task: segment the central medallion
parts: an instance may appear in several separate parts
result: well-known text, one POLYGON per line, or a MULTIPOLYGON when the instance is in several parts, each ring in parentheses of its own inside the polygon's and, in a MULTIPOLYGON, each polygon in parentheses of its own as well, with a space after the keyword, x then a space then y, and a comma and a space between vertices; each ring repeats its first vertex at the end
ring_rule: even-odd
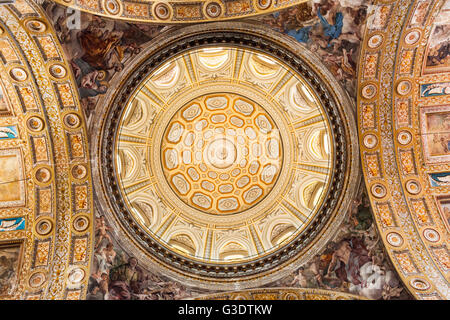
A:
POLYGON ((163 136, 161 148, 162 166, 166 180, 181 200, 190 206, 210 214, 231 214, 243 211, 255 205, 270 192, 277 180, 283 160, 283 153, 281 139, 277 125, 267 111, 258 104, 238 94, 224 93, 225 94, 203 95, 193 100, 176 112, 170 121, 163 136))

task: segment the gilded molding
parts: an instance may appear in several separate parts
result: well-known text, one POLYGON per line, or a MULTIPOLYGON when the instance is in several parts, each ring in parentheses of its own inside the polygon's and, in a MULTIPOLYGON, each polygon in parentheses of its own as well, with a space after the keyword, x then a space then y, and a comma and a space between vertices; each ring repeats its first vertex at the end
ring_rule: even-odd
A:
POLYGON ((360 60, 358 102, 360 144, 363 172, 380 234, 394 265, 403 281, 412 294, 419 299, 449 299, 450 295, 447 269, 444 262, 448 260, 448 239, 449 230, 437 208, 436 195, 448 194, 448 187, 435 188, 430 184, 429 172, 446 171, 450 169, 448 162, 435 165, 423 157, 425 150, 421 138, 423 131, 423 115, 426 106, 449 103, 445 95, 428 98, 422 97, 421 83, 432 83, 448 81, 450 74, 422 75, 422 64, 433 23, 445 1, 418 1, 400 1, 390 4, 379 4, 373 8, 372 19, 368 21, 360 60), (376 64, 369 66, 363 62, 375 54, 380 57, 376 64), (367 85, 373 85, 377 91, 372 98, 364 91, 367 85), (370 155, 376 155, 381 162, 370 162, 370 155), (392 15, 385 14, 392 11, 392 15), (434 253, 439 250, 438 256, 434 253))

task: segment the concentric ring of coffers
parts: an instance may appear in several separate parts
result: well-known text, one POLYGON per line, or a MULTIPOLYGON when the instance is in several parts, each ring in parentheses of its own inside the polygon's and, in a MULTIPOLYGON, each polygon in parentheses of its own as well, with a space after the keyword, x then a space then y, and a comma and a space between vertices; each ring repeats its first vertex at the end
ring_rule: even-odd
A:
POLYGON ((126 81, 112 102, 105 121, 102 146, 106 160, 101 167, 110 205, 125 228, 152 258, 195 278, 200 275, 213 280, 255 275, 274 268, 301 253, 336 213, 335 207, 349 186, 345 172, 355 161, 345 148, 350 138, 345 127, 337 129, 343 122, 336 98, 328 83, 317 77, 313 68, 283 47, 271 42, 262 45, 259 39, 248 34, 212 32, 190 50, 182 50, 183 46, 199 36, 180 38, 170 45, 171 50, 154 50, 126 81), (195 203, 198 194, 206 195, 210 199, 195 203), (222 207, 223 200, 232 197, 237 201, 222 207), (244 35, 249 43, 244 45, 235 40, 244 35), (253 190, 253 201, 245 201, 253 190))

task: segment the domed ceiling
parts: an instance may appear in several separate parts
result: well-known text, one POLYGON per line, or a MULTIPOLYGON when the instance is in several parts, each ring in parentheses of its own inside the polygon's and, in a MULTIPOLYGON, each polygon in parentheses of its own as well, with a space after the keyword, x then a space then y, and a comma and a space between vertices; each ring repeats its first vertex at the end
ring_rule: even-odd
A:
POLYGON ((450 227, 449 152, 449 45, 450 1, 404 0, 185 1, 71 0, 42 1, 18 0, 0 6, 0 262, 9 271, 0 275, 0 299, 363 299, 449 299, 449 236, 450 227))

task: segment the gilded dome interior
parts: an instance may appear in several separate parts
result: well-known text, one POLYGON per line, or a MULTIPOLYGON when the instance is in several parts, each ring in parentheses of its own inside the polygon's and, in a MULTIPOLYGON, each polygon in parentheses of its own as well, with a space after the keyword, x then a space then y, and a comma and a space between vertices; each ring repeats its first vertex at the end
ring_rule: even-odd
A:
POLYGON ((331 221, 343 219, 334 203, 339 201, 346 207, 356 187, 349 182, 355 175, 356 155, 341 146, 356 143, 351 133, 357 129, 344 113, 349 104, 332 80, 320 78, 319 72, 327 72, 313 56, 304 55, 294 61, 285 58, 293 55, 285 43, 279 44, 268 36, 266 46, 258 44, 257 36, 245 29, 217 25, 206 34, 192 26, 192 32, 176 39, 169 36, 157 49, 146 52, 110 102, 98 142, 105 157, 99 167, 106 189, 102 197, 128 232, 124 246, 137 241, 139 250, 150 257, 149 267, 154 263, 162 265, 184 281, 191 281, 200 287, 209 287, 219 283, 230 288, 237 279, 245 286, 272 279, 263 275, 285 267, 308 255, 309 248, 321 245, 332 230, 331 221), (247 36, 249 41, 244 45, 235 40, 247 36), (200 42, 187 49, 182 49, 192 41, 200 42), (315 234, 322 234, 321 240, 315 234))
POLYGON ((0 300, 61 300, 297 299, 306 300, 353 299, 394 300, 398 299, 449 300, 450 164, 450 0, 185 0, 13 0, 0 2, 0 300))

